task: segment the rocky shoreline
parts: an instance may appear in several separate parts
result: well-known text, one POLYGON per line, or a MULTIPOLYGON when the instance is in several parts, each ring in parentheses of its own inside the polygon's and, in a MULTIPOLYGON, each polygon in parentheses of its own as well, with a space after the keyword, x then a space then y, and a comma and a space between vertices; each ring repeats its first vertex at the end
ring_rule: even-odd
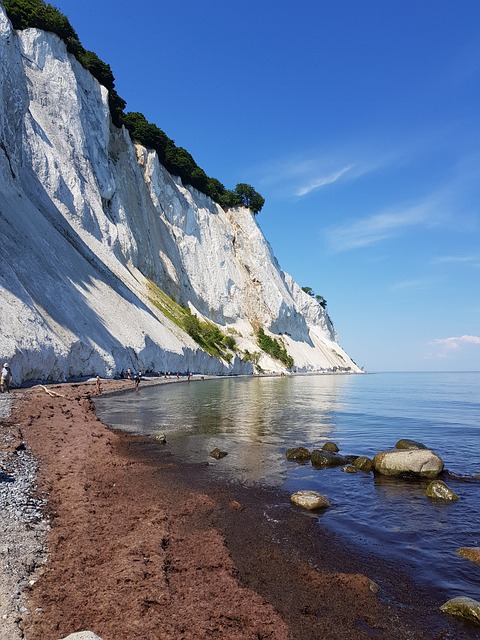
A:
POLYGON ((17 624, 29 613, 27 591, 29 587, 29 581, 37 568, 45 562, 47 557, 47 542, 48 522, 45 516, 45 500, 34 497, 35 484, 38 465, 31 453, 25 447, 20 426, 10 420, 13 394, 0 394, 0 526, 1 530, 0 565, 0 640, 16 640, 25 637, 17 624))
MULTIPOLYGON (((399 568, 372 558, 361 557, 289 505, 288 497, 269 489, 249 489, 239 485, 218 483, 205 465, 187 465, 175 459, 165 446, 150 439, 112 432, 96 418, 91 400, 94 383, 49 386, 50 393, 39 387, 0 397, 2 474, 0 519, 3 532, 0 574, 0 594, 3 605, 0 640, 56 640, 87 629, 105 640, 130 638, 186 640, 205 638, 292 640, 363 638, 466 639, 478 637, 478 629, 440 613, 435 597, 417 588, 399 568), (281 521, 268 515, 266 506, 274 504, 281 521)), ((128 380, 103 383, 107 392, 132 386, 128 380)))

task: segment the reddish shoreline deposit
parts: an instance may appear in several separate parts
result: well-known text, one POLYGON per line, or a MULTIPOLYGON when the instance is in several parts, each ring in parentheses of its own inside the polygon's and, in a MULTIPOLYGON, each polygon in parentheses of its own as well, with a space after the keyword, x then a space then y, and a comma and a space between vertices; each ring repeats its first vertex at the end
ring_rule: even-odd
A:
MULTIPOLYGON (((357 556, 316 525, 314 519, 288 505, 288 497, 269 489, 255 490, 232 484, 218 483, 205 465, 186 465, 169 454, 168 447, 147 438, 126 435, 109 430, 96 418, 90 398, 95 384, 81 383, 47 387, 63 397, 49 395, 41 387, 17 392, 13 420, 21 426, 23 438, 40 464, 38 491, 47 495, 52 528, 48 538, 49 559, 29 593, 29 613, 22 623, 27 640, 58 640, 73 632, 90 629, 104 640, 197 640, 205 638, 228 640, 344 639, 353 638, 410 639, 475 638, 478 631, 437 611, 443 601, 418 590, 398 572, 400 568, 357 556), (283 504, 281 524, 265 518, 266 504, 283 504)), ((133 384, 124 380, 103 383, 104 390, 120 389, 133 384)))

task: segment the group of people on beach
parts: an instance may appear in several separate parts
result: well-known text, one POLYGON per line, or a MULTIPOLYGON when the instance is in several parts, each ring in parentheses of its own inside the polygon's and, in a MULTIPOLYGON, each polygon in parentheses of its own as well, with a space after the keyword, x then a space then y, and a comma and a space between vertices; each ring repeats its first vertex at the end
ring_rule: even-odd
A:
MULTIPOLYGON (((132 379, 136 381, 139 376, 140 380, 142 376, 142 372, 133 373, 129 367, 126 371, 122 369, 119 375, 120 379, 132 379)), ((169 371, 162 372, 164 371, 145 370, 145 376, 158 377, 164 377, 165 379, 169 379, 172 377, 172 373, 169 371)), ((186 376, 189 382, 193 374, 188 369, 186 373, 180 373, 178 370, 175 375, 178 380, 182 376, 186 376)))
POLYGON ((0 392, 3 393, 5 391, 9 393, 10 391, 10 387, 12 383, 13 379, 13 375, 10 368, 8 363, 4 363, 3 367, 0 374, 0 392))
MULTIPOLYGON (((142 378, 142 373, 137 371, 134 375, 129 368, 126 373, 122 370, 120 377, 122 379, 126 379, 133 380, 135 384, 135 391, 138 391, 139 385, 142 378)), ((101 385, 101 380, 99 374, 96 377, 96 386, 95 391, 96 395, 100 395, 102 390, 101 385)))
MULTIPOLYGON (((9 392, 12 385, 13 375, 8 362, 5 362, 0 374, 0 393, 9 392)), ((120 376, 121 379, 130 379, 134 381, 135 385, 135 391, 138 391, 139 385, 143 375, 138 371, 134 373, 129 367, 126 372, 122 369, 120 376)), ((171 378, 171 372, 160 372, 147 371, 146 374, 160 377, 171 378)), ((96 375, 96 387, 95 391, 98 396, 102 392, 100 376, 96 375)), ((191 378, 192 374, 189 369, 185 375, 186 375, 189 382, 191 378)), ((180 379, 180 373, 178 371, 175 378, 180 379)))
POLYGON ((120 379, 132 379, 134 380, 141 379, 142 374, 138 370, 135 374, 129 367, 125 373, 124 369, 121 370, 120 375, 120 379))

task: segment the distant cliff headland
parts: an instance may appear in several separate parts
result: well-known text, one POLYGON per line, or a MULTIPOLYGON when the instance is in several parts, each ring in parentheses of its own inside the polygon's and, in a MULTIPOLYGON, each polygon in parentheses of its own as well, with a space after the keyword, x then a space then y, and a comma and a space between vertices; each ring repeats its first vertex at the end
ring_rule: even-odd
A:
POLYGON ((117 94, 112 70, 93 53, 84 49, 65 15, 40 0, 5 0, 0 6, 0 223, 2 228, 1 259, 0 356, 10 362, 16 383, 34 379, 55 380, 97 374, 110 377, 123 368, 160 371, 199 371, 212 374, 301 371, 361 371, 339 345, 323 298, 300 288, 278 264, 254 217, 265 201, 249 184, 239 184, 231 192, 197 166, 190 154, 139 113, 125 113, 125 103, 117 94))

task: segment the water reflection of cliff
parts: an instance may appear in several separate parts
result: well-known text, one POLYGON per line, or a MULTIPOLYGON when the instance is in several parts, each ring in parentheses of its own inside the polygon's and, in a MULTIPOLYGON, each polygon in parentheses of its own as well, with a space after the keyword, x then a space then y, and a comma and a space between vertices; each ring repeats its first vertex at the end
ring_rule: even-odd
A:
MULTIPOLYGON (((246 380, 222 380, 191 385, 179 405, 180 416, 176 422, 184 422, 184 418, 190 417, 191 422, 187 428, 190 442, 175 438, 177 446, 187 456, 189 450, 197 455, 200 445, 198 436, 204 437, 204 450, 218 446, 229 452, 229 456, 222 461, 222 466, 241 476, 244 481, 256 481, 274 476, 285 467, 284 450, 289 447, 303 444, 310 447, 322 445, 335 427, 335 412, 339 410, 339 394, 345 382, 345 377, 327 375, 323 376, 262 378, 254 378, 246 380)), ((180 399, 171 397, 172 402, 180 399)))
POLYGON ((203 455, 207 461, 209 451, 218 446, 230 453, 218 466, 249 482, 270 478, 285 469, 285 448, 302 445, 313 448, 334 437, 333 431, 336 427, 336 415, 343 410, 342 391, 348 383, 349 376, 319 375, 307 376, 211 380, 149 388, 125 398, 112 398, 100 412, 109 424, 130 430, 129 425, 135 425, 133 430, 146 433, 167 432, 172 451, 189 459, 198 459, 203 455))

